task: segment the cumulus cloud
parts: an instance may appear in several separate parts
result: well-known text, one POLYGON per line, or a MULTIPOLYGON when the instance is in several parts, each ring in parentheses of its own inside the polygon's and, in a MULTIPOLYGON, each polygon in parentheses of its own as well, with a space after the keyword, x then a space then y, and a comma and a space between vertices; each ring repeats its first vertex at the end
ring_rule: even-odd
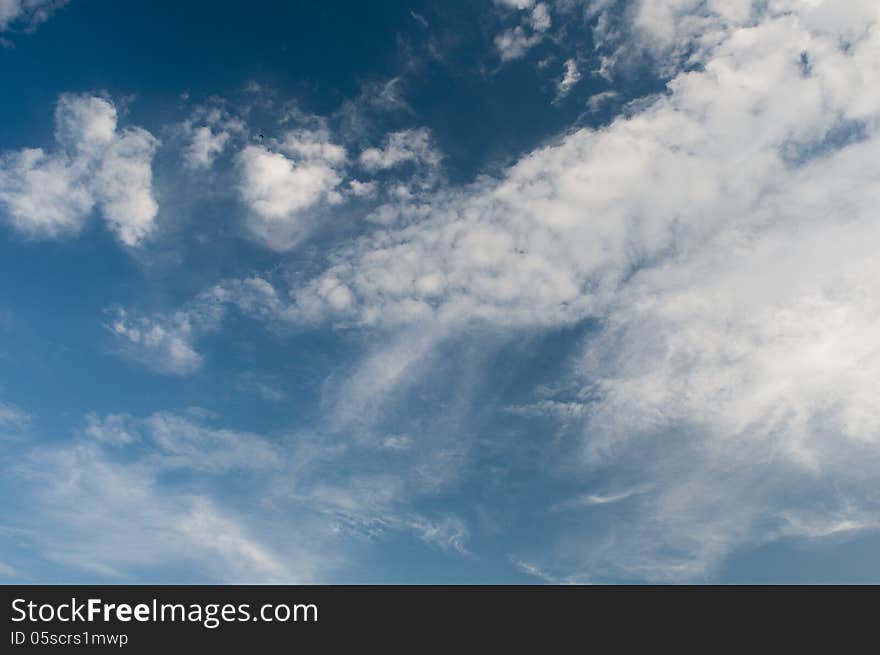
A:
POLYGON ((245 132, 245 126, 243 122, 219 107, 198 107, 190 118, 183 122, 182 129, 186 142, 182 152, 182 156, 186 166, 197 170, 209 168, 214 162, 217 157, 223 153, 232 138, 245 132))
POLYGON ((0 32, 4 31, 16 26, 23 26, 27 29, 32 29, 49 18, 54 11, 66 5, 70 0, 0 0, 0 32))
POLYGON ((239 190, 240 197, 250 211, 246 226, 252 237, 271 249, 283 251, 294 247, 313 230, 316 218, 310 211, 321 205, 338 204, 343 199, 337 188, 344 182, 340 169, 347 159, 345 148, 332 142, 326 133, 306 130, 288 132, 283 141, 273 144, 272 148, 262 145, 247 145, 237 157, 241 174, 239 190))
POLYGON ((353 199, 369 202, 379 199, 384 201, 369 218, 383 223, 385 215, 397 216, 411 206, 416 197, 438 182, 441 157, 427 129, 419 128, 396 131, 386 134, 379 144, 362 150, 356 160, 350 161, 347 150, 327 128, 325 121, 316 117, 306 117, 313 127, 290 130, 281 138, 246 146, 237 156, 239 197, 248 209, 246 227, 252 238, 270 249, 283 252, 294 248, 314 232, 329 210, 353 199), (359 170, 357 180, 351 172, 356 166, 359 170))
POLYGON ((551 28, 551 18, 548 5, 544 3, 522 2, 517 1, 499 3, 520 10, 531 9, 524 17, 521 24, 506 30, 497 35, 494 40, 495 46, 503 62, 518 59, 524 56, 526 52, 543 40, 545 32, 551 28))
POLYGON ((148 131, 135 127, 117 130, 117 111, 112 102, 104 97, 84 95, 61 95, 55 113, 55 138, 59 148, 51 153, 37 147, 3 153, 0 163, 0 203, 5 209, 6 218, 14 229, 32 238, 54 238, 78 233, 95 209, 101 214, 108 227, 124 245, 136 246, 152 232, 158 207, 153 195, 151 162, 158 143, 148 131))
POLYGON ((517 26, 501 33, 495 39, 495 45, 503 62, 518 59, 524 56, 528 50, 539 43, 542 39, 541 35, 537 34, 527 34, 521 26, 517 26))
POLYGON ((399 131, 388 134, 382 147, 372 147, 365 150, 359 155, 359 161, 364 168, 370 171, 391 169, 406 163, 422 164, 433 168, 440 164, 440 155, 434 148, 431 142, 430 132, 424 128, 399 131))

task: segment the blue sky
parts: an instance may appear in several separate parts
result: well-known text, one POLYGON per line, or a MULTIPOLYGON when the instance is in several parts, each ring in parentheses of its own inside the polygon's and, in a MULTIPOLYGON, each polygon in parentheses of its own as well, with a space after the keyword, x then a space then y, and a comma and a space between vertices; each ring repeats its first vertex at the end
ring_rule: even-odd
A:
POLYGON ((3 509, 0 518, 0 579, 7 582, 206 583, 225 582, 390 583, 877 582, 880 467, 880 280, 875 273, 880 179, 880 12, 874 1, 532 0, 389 2, 147 2, 0 0, 0 426, 3 509))

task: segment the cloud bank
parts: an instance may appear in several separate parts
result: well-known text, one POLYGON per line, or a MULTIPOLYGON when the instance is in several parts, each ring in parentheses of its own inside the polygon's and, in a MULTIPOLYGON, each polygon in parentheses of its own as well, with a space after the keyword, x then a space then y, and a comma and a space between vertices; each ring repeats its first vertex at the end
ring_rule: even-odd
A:
POLYGON ((502 180, 444 192, 432 199, 430 213, 401 228, 368 235, 338 251, 328 271, 294 293, 297 307, 309 319, 395 329, 421 324, 553 329, 589 318, 598 321, 599 332, 586 341, 577 369, 584 427, 580 450, 584 475, 608 474, 624 485, 649 483, 653 490, 608 507, 626 506, 603 537, 591 532, 591 510, 581 510, 582 529, 559 535, 561 547, 535 557, 536 568, 557 578, 691 580, 707 575, 736 549, 782 538, 813 537, 876 527, 879 509, 871 481, 880 437, 880 405, 871 391, 880 379, 876 266, 880 92, 880 14, 875 2, 639 3, 627 14, 643 45, 680 67, 684 51, 690 64, 671 78, 666 92, 600 130, 580 130, 522 159, 502 180), (836 492, 816 503, 817 494, 831 485, 836 492))

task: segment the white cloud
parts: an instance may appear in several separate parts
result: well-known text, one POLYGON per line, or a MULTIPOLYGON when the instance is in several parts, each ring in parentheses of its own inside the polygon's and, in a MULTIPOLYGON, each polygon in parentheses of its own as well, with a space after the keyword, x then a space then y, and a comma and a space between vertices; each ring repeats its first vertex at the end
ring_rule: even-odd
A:
POLYGON ((266 493, 266 482, 284 471, 286 464, 281 444, 252 433, 213 427, 196 408, 183 413, 158 412, 144 418, 121 414, 104 416, 89 414, 83 438, 70 443, 38 446, 20 455, 3 473, 18 480, 21 492, 14 507, 26 510, 18 515, 10 505, 7 523, 15 523, 20 538, 31 541, 35 555, 73 569, 118 580, 163 579, 170 571, 185 570, 189 580, 201 581, 267 583, 309 583, 344 562, 328 528, 302 508, 286 508, 298 513, 293 525, 284 523, 271 508, 261 507, 255 496, 242 503, 221 493, 225 485, 245 485, 258 496, 266 493))
POLYGON ((507 29, 496 36, 494 40, 495 46, 502 60, 507 61, 518 59, 524 56, 527 51, 542 41, 545 33, 550 29, 552 23, 548 5, 544 3, 522 2, 515 1, 500 3, 521 10, 532 9, 523 19, 523 24, 507 29))
POLYGON ((210 166, 214 160, 223 150, 229 139, 229 133, 225 131, 214 132, 209 126, 200 126, 192 128, 191 140, 184 152, 184 161, 192 168, 201 168, 210 166))
POLYGON ((292 249, 314 229, 316 217, 310 211, 322 204, 336 204, 343 198, 337 189, 344 180, 339 168, 347 160, 344 148, 331 142, 326 134, 303 130, 288 133, 283 141, 271 149, 263 145, 249 145, 242 150, 238 157, 241 176, 239 188, 240 197, 250 210, 246 225, 251 235, 262 244, 274 250, 282 251, 292 249))
POLYGON ((181 127, 183 135, 187 142, 182 152, 182 156, 186 166, 192 169, 205 169, 210 167, 218 156, 222 154, 233 137, 243 134, 246 129, 244 123, 222 108, 214 106, 200 106, 195 109, 190 117, 182 123, 181 127))
POLYGON ((377 190, 377 185, 375 181, 365 182, 353 179, 349 181, 350 192, 354 197, 369 198, 374 196, 377 190))
POLYGON ((121 445, 131 443, 140 440, 140 436, 129 425, 131 416, 123 415, 111 415, 101 418, 93 412, 86 416, 86 423, 85 434, 92 438, 104 443, 121 445))
POLYGON ((581 75, 578 68, 577 63, 574 59, 568 59, 565 63, 565 72, 562 78, 557 85, 557 100, 564 98, 581 79, 581 75))
MULTIPOLYGON (((174 314, 131 319, 124 313, 112 327, 133 356, 164 372, 191 373, 202 363, 194 345, 201 335, 216 329, 229 306, 270 321, 319 322, 377 328, 376 346, 325 397, 331 431, 357 427, 357 443, 335 443, 312 456, 334 462, 364 448, 407 459, 407 476, 367 470, 348 480, 313 478, 323 468, 297 469, 297 486, 279 493, 306 499, 342 533, 374 535, 392 529, 414 529, 454 544, 462 530, 425 528, 433 522, 401 508, 403 498, 418 497, 455 480, 463 445, 418 441, 403 449, 373 428, 393 399, 425 377, 438 344, 473 325, 544 330, 596 318, 572 383, 581 388, 577 403, 549 398, 512 411, 527 415, 552 415, 582 428, 579 465, 624 492, 582 495, 565 507, 584 522, 561 535, 555 552, 533 554, 523 566, 554 580, 640 579, 703 580, 734 551, 781 538, 812 539, 877 527, 880 507, 873 491, 880 434, 880 405, 872 392, 880 378, 878 285, 874 275, 880 181, 880 33, 876 3, 793 1, 752 6, 684 3, 636 4, 627 17, 660 59, 676 67, 685 53, 701 66, 674 74, 665 94, 641 103, 603 129, 579 130, 526 156, 500 179, 421 195, 388 211, 384 226, 331 252, 326 270, 294 291, 293 302, 264 280, 226 281, 174 314), (599 512, 617 513, 606 534, 592 518, 599 512)), ((346 152, 323 133, 294 132, 284 140, 246 148, 240 159, 243 181, 255 179, 240 192, 256 218, 257 238, 285 250, 310 231, 309 210, 338 200, 346 152)), ((379 172, 418 158, 408 140, 391 136, 360 164, 379 172)), ((108 131, 99 122, 73 140, 87 148, 108 131)), ((100 433, 119 440, 118 431, 107 420, 100 433)))
POLYGON ((205 291, 179 310, 166 314, 159 313, 145 316, 131 316, 125 309, 117 308, 107 328, 115 335, 119 353, 157 372, 170 375, 189 375, 200 369, 203 362, 202 356, 195 350, 195 343, 201 336, 218 330, 230 304, 247 314, 266 319, 283 319, 284 305, 271 284, 259 277, 238 280, 227 280, 205 291))
POLYGON ((149 132, 135 127, 117 130, 117 110, 110 101, 102 97, 82 95, 61 95, 55 113, 57 151, 48 153, 38 147, 3 154, 0 160, 0 202, 6 209, 7 219, 16 230, 31 237, 57 237, 79 233, 94 208, 98 209, 119 240, 127 246, 136 246, 152 232, 158 207, 153 196, 151 162, 158 143, 149 132))
POLYGON ((466 525, 456 517, 445 517, 437 521, 427 520, 421 517, 415 517, 408 520, 408 527, 417 533, 423 541, 445 550, 453 550, 463 554, 468 554, 466 546, 469 536, 469 531, 466 525))
POLYGON ((494 42, 502 61, 510 61, 523 57, 527 51, 539 43, 543 40, 543 35, 539 33, 527 33, 521 25, 516 27, 506 30, 496 36, 494 42))
POLYGON ((386 448, 381 440, 355 439, 337 434, 268 436, 213 426, 217 419, 194 407, 184 412, 157 412, 142 418, 124 414, 88 415, 82 438, 69 443, 39 446, 18 455, 3 474, 18 481, 20 493, 8 510, 7 524, 32 545, 33 554, 63 566, 118 580, 163 580, 168 574, 194 581, 257 583, 309 583, 325 581, 347 564, 351 556, 389 533, 406 533, 435 547, 466 553, 468 526, 455 515, 420 513, 414 503, 448 481, 443 475, 445 451, 423 436, 420 449, 386 448))
POLYGON ((22 24, 26 29, 32 29, 49 18, 55 10, 66 5, 70 0, 0 0, 0 32, 22 24))
POLYGON ((547 31, 551 26, 551 19, 549 9, 547 3, 538 3, 533 9, 529 19, 532 28, 537 32, 541 33, 547 31))
POLYGON ((185 468, 190 470, 217 473, 235 469, 258 470, 278 468, 281 464, 281 452, 263 438, 253 434, 209 427, 187 416, 158 412, 142 420, 128 415, 108 415, 102 419, 94 414, 87 415, 86 435, 106 444, 121 445, 149 441, 154 449, 154 459, 160 461, 163 469, 185 468))
MULTIPOLYGON (((553 328, 592 318, 599 319, 598 335, 588 340, 578 379, 590 401, 566 413, 567 419, 584 421, 583 467, 608 475, 621 489, 649 484, 651 491, 617 502, 586 503, 583 529, 560 535, 560 548, 528 560, 556 579, 701 579, 735 550, 782 538, 810 538, 877 526, 880 504, 873 491, 880 436, 880 405, 873 391, 880 379, 880 294, 875 273, 880 179, 880 10, 875 2, 780 1, 760 4, 684 2, 638 3, 628 19, 669 62, 687 53, 702 66, 673 76, 668 91, 600 130, 580 130, 523 158, 497 183, 483 181, 464 189, 442 191, 422 201, 430 210, 397 228, 378 231, 340 248, 326 271, 296 293, 296 312, 304 318, 393 329, 427 325, 553 328), (596 535, 588 511, 622 511, 607 535, 596 535)), ((388 367, 392 389, 406 365, 388 367)))
POLYGON ((360 154, 359 160, 362 166, 369 171, 384 170, 393 168, 406 163, 422 164, 432 168, 438 166, 441 158, 438 152, 433 148, 429 131, 424 128, 394 132, 386 135, 384 146, 380 148, 372 147, 365 150, 360 154))
POLYGON ((69 567, 120 580, 135 579, 149 571, 167 571, 169 566, 182 566, 193 576, 226 582, 310 582, 326 558, 305 548, 288 534, 289 542, 272 546, 255 536, 258 523, 237 512, 221 507, 205 493, 168 490, 161 482, 162 469, 141 459, 125 464, 95 444, 85 443, 51 451, 41 451, 18 467, 17 473, 25 477, 29 499, 40 511, 25 522, 33 536, 35 550, 43 557, 69 567))
POLYGON ((531 8, 534 4, 534 0, 495 0, 496 4, 510 8, 521 10, 531 8))
POLYGON ((167 319, 160 317, 130 319, 126 311, 120 309, 108 327, 117 336, 121 351, 125 355, 160 373, 182 375, 191 373, 199 369, 203 360, 195 351, 191 342, 193 338, 194 327, 204 329, 201 322, 196 323, 185 313, 179 312, 167 319))
POLYGON ((590 97, 587 103, 587 107, 592 114, 597 112, 610 101, 619 96, 617 93, 612 91, 606 91, 595 94, 590 97))

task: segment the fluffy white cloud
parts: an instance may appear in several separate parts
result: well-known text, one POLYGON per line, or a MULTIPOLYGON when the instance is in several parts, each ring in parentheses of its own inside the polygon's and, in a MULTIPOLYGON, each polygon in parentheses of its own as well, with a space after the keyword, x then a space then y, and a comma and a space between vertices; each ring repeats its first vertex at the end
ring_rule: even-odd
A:
POLYGON ((597 335, 589 339, 580 366, 581 400, 534 407, 541 412, 564 409, 567 420, 584 422, 582 465, 612 478, 619 488, 649 489, 611 502, 580 504, 584 529, 561 535, 559 548, 531 559, 554 579, 694 579, 707 574, 735 549, 781 538, 812 538, 878 526, 880 506, 873 490, 880 445, 880 403, 872 392, 880 381, 880 305, 874 252, 880 240, 880 135, 880 8, 873 2, 772 1, 768 3, 672 2, 636 3, 626 17, 650 47, 674 63, 686 53, 700 67, 673 76, 667 92, 600 130, 581 130, 522 159, 502 180, 439 193, 426 202, 431 208, 396 229, 380 230, 337 251, 327 271, 296 293, 296 313, 306 318, 391 328, 410 325, 557 327, 592 317, 600 321, 597 335), (619 511, 607 535, 596 535, 590 512, 619 511))
POLYGON ((70 0, 0 0, 0 31, 4 31, 17 24, 24 25, 27 29, 32 29, 49 18, 55 10, 67 4, 70 0))
POLYGON ((234 137, 240 136, 246 132, 246 127, 242 120, 231 114, 221 106, 197 106, 191 116, 181 124, 180 129, 185 142, 182 152, 183 163, 190 169, 201 170, 211 167, 217 157, 221 155, 234 137))
POLYGON ((249 145, 242 150, 238 157, 241 175, 239 191, 242 200, 249 209, 247 228, 255 240, 272 249, 282 251, 291 249, 314 229, 316 217, 311 211, 321 204, 336 204, 343 198, 337 189, 344 180, 339 168, 346 160, 345 148, 331 142, 326 134, 307 130, 298 130, 287 134, 283 142, 276 143, 272 149, 264 145, 249 145))
POLYGON ((508 29, 497 35, 494 40, 496 48, 503 62, 518 59, 524 56, 527 51, 542 41, 545 33, 551 26, 551 18, 548 5, 544 2, 539 3, 515 1, 500 3, 521 10, 532 9, 523 19, 523 24, 508 29))
POLYGON ((15 229, 31 237, 58 237, 79 232, 94 209, 98 209, 109 227, 123 244, 134 247, 152 232, 158 208, 152 192, 152 159, 158 143, 150 133, 140 128, 117 129, 117 112, 113 104, 104 97, 81 95, 64 95, 59 98, 55 114, 57 151, 47 152, 39 148, 4 153, 0 162, 0 203, 5 207, 7 219, 15 229))
MULTIPOLYGON (((814 538, 878 527, 880 506, 873 490, 880 449, 880 404, 871 392, 880 380, 880 290, 874 271, 880 227, 875 207, 880 206, 880 10, 874 2, 779 1, 753 4, 671 1, 632 4, 627 28, 674 70, 684 58, 701 65, 673 75, 666 93, 641 103, 603 129, 577 131, 525 157, 498 180, 430 193, 391 208, 386 225, 330 253, 328 269, 287 296, 262 279, 224 282, 173 315, 121 320, 114 329, 135 356, 165 372, 192 372, 201 362, 194 345, 200 334, 216 329, 228 306, 271 321, 320 322, 378 328, 383 339, 327 396, 334 431, 356 426, 366 448, 387 442, 370 429, 395 395, 428 373, 438 343, 475 325, 543 331, 595 318, 597 326, 577 361, 576 400, 552 397, 512 411, 528 416, 552 415, 583 432, 576 458, 585 470, 608 479, 608 491, 590 491, 552 507, 573 515, 553 552, 531 554, 523 567, 555 580, 636 579, 701 580, 735 550, 782 538, 814 538), (594 521, 598 511, 614 520, 594 521)), ((240 157, 244 180, 252 158, 254 185, 240 192, 259 223, 295 224, 319 203, 332 203, 344 178, 345 152, 325 136, 300 132, 268 146, 249 146, 240 157)), ((361 533, 429 525, 400 510, 399 501, 455 479, 454 472, 403 479, 369 470, 352 481, 318 480, 295 491, 332 516, 339 531, 361 533)), ((419 158, 410 138, 392 136, 359 160, 363 169, 384 170, 419 158)), ((461 456, 462 447, 381 447, 383 453, 431 458, 407 463, 423 473, 461 456)), ((311 228, 305 226, 264 229, 261 238, 290 246, 311 228)), ((463 531, 441 521, 423 532, 453 545, 463 531)), ((108 424, 109 441, 119 432, 108 424)))
POLYGON ((551 19, 549 9, 547 3, 538 3, 533 9, 529 17, 529 22, 532 28, 537 32, 541 33, 547 31, 551 26, 551 19))
POLYGON ((436 318, 489 318, 508 324, 557 324, 599 314, 632 271, 664 254, 670 246, 696 246, 733 223, 762 220, 752 207, 770 190, 799 179, 801 172, 791 159, 814 148, 833 147, 833 138, 845 138, 847 125, 868 137, 880 96, 873 88, 873 38, 865 38, 842 51, 834 34, 813 33, 801 18, 785 16, 764 22, 760 27, 735 31, 701 72, 682 74, 670 83, 670 95, 656 98, 646 109, 628 118, 620 118, 603 131, 579 130, 557 145, 536 151, 514 166, 500 184, 483 183, 461 191, 445 191, 433 198, 431 215, 400 230, 384 231, 364 238, 337 253, 338 264, 300 293, 303 306, 314 310, 327 292, 345 287, 355 299, 349 307, 361 322, 386 324, 420 315, 436 318), (808 50, 812 73, 804 75, 801 54, 808 50), (799 97, 803 102, 795 108, 788 98, 799 97))
MULTIPOLYGON (((168 319, 144 318, 130 319, 126 311, 119 309, 109 328, 117 337, 121 353, 160 373, 182 375, 194 372, 201 366, 202 358, 195 351, 191 342, 194 329, 193 318, 184 312, 179 312, 168 319)), ((203 329, 203 324, 199 322, 194 326, 203 329)))
POLYGON ((406 163, 422 164, 433 168, 440 164, 440 155, 434 148, 431 142, 430 132, 424 128, 394 132, 387 134, 383 147, 372 147, 365 150, 360 154, 359 160, 362 166, 370 171, 390 169, 406 163))
POLYGON ((229 133, 225 131, 214 132, 209 126, 201 126, 193 128, 191 141, 184 153, 185 160, 190 167, 197 168, 210 166, 216 156, 222 152, 229 138, 229 133))
POLYGON ((495 45, 503 62, 518 59, 524 56, 528 50, 542 41, 542 35, 538 34, 527 34, 520 25, 505 31, 495 37, 495 45))

